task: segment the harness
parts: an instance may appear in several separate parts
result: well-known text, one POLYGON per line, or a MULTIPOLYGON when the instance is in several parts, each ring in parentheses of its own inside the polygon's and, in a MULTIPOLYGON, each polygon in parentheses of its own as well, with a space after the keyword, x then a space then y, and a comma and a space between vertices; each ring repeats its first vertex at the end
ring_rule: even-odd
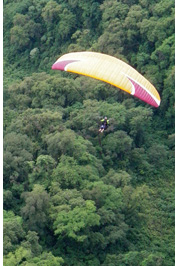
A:
POLYGON ((101 121, 102 123, 101 128, 107 129, 106 128, 108 127, 109 121, 109 120, 102 119, 101 121))

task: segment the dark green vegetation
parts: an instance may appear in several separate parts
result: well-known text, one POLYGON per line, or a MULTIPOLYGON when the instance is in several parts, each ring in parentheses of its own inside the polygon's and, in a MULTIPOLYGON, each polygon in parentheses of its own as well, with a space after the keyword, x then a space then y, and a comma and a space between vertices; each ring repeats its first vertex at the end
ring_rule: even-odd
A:
POLYGON ((168 0, 55 0, 4 0, 4 215, 4 265, 45 266, 71 265, 80 266, 86 265, 121 266, 174 266, 174 260, 174 0, 168 0), (109 85, 89 78, 51 70, 51 66, 59 56, 67 52, 85 50, 98 51, 118 57, 132 65, 153 83, 160 93, 162 101, 158 109, 153 108, 133 97, 124 93, 109 85), (101 147, 98 138, 99 121, 106 114, 110 120, 110 127, 101 137, 101 147))

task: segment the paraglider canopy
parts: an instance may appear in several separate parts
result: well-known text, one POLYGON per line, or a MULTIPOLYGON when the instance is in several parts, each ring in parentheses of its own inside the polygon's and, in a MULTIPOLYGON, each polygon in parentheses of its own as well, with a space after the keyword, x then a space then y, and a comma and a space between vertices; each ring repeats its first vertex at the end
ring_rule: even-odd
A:
POLYGON ((106 82, 119 88, 149 104, 157 108, 160 104, 160 98, 159 94, 154 86, 145 78, 137 71, 132 67, 126 63, 114 57, 104 54, 93 52, 75 52, 73 53, 69 53, 62 56, 53 64, 52 69, 66 71, 88 76, 106 82))

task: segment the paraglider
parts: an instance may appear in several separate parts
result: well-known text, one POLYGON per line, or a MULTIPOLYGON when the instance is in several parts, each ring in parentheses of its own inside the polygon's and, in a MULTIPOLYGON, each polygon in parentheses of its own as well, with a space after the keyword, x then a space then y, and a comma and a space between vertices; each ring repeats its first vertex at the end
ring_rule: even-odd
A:
POLYGON ((74 53, 69 53, 62 56, 52 65, 52 70, 59 70, 71 72, 91 77, 108 83, 130 94, 155 107, 158 107, 160 104, 160 98, 159 94, 154 86, 136 70, 132 67, 126 63, 121 60, 109 55, 93 52, 72 52, 74 53))
POLYGON ((101 133, 108 128, 109 122, 109 121, 106 116, 105 118, 101 120, 102 123, 100 127, 99 132, 101 133))

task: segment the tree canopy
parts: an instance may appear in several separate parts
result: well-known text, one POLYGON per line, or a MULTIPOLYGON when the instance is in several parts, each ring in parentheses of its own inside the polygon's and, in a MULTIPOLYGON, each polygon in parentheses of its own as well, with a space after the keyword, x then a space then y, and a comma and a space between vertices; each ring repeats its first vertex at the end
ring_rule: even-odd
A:
POLYGON ((155 266, 175 266, 174 252, 175 218, 174 203, 175 145, 175 2, 171 0, 56 0, 4 0, 4 67, 3 148, 4 184, 3 188, 4 216, 4 266, 20 265, 24 266, 43 265, 50 266, 71 265, 155 266), (52 64, 63 54, 77 51, 91 51, 103 53, 116 57, 131 65, 155 86, 161 97, 160 107, 156 109, 112 86, 101 81, 75 74, 51 70, 52 64), (109 128, 101 134, 97 134, 102 119, 106 116, 109 120, 109 128))

